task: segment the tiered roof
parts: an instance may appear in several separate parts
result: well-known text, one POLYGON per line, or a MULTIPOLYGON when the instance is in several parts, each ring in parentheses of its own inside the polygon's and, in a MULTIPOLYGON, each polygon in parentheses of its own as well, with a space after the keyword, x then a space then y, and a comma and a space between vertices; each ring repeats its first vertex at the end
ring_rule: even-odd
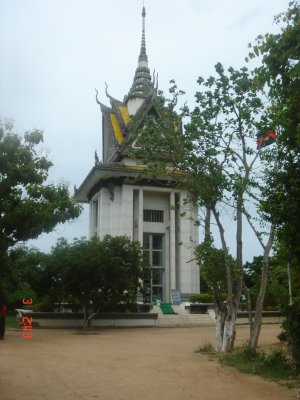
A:
POLYGON ((152 80, 148 66, 148 58, 146 52, 145 27, 145 20, 146 12, 143 6, 142 15, 142 36, 140 52, 138 59, 138 65, 135 72, 133 83, 129 92, 122 101, 117 100, 109 94, 106 85, 106 96, 109 98, 110 106, 101 103, 98 98, 98 92, 96 89, 96 100, 100 107, 102 115, 102 132, 103 154, 102 161, 100 162, 95 152, 95 165, 78 189, 76 189, 74 196, 77 201, 82 202, 90 201, 93 195, 103 186, 121 181, 129 177, 135 178, 139 172, 143 167, 124 164, 124 158, 128 153, 130 143, 129 136, 131 137, 142 127, 144 116, 150 114, 158 115, 155 104, 157 97, 157 78, 154 73, 152 80), (129 116, 128 103, 135 100, 136 98, 139 102, 139 106, 134 116, 129 116))
MULTIPOLYGON (((127 154, 129 124, 132 118, 129 114, 127 102, 135 98, 142 99, 141 105, 134 117, 135 122, 141 121, 143 116, 154 106, 154 100, 157 95, 157 77, 155 81, 154 72, 152 80, 148 66, 148 57, 146 51, 145 28, 145 15, 146 17, 145 7, 143 7, 142 14, 142 37, 139 57, 138 58, 138 65, 135 72, 133 83, 129 92, 124 98, 124 102, 120 101, 109 95, 106 86, 106 94, 110 101, 110 107, 106 106, 98 100, 98 96, 96 94, 96 100, 100 107, 102 115, 102 127, 103 133, 102 137, 103 143, 103 162, 117 162, 121 160, 123 156, 127 154)), ((137 124, 135 123, 135 129, 137 129, 137 124)))

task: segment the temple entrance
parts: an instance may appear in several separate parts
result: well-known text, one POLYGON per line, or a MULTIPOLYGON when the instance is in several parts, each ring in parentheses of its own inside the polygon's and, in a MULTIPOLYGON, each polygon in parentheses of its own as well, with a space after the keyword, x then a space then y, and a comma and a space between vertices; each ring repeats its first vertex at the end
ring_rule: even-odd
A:
POLYGON ((164 289, 164 277, 165 273, 164 260, 164 235, 155 233, 143 233, 143 247, 149 258, 149 262, 151 269, 148 277, 144 281, 144 287, 146 292, 144 299, 146 303, 150 302, 154 303, 158 301, 164 301, 165 296, 164 289))

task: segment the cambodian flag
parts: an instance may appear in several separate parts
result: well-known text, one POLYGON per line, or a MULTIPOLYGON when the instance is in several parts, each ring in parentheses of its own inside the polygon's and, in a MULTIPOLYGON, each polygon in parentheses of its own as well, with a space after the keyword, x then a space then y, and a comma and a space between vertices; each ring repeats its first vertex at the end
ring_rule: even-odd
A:
POLYGON ((261 150, 260 149, 269 145, 275 142, 276 138, 276 131, 274 130, 269 129, 267 132, 262 132, 257 134, 257 150, 261 150))

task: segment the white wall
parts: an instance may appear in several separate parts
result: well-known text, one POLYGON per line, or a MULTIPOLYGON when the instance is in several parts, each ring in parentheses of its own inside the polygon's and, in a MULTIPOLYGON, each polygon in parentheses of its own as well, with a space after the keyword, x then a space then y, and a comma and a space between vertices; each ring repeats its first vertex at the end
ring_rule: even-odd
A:
POLYGON ((186 193, 173 189, 124 184, 113 188, 113 198, 108 188, 104 187, 95 195, 90 203, 90 236, 96 234, 102 239, 107 233, 114 236, 125 235, 135 240, 143 241, 143 232, 164 234, 165 240, 165 257, 164 261, 165 271, 165 287, 166 301, 170 301, 170 289, 177 289, 184 293, 198 293, 200 288, 199 275, 199 269, 194 260, 194 247, 198 242, 198 227, 194 224, 198 213, 188 205, 184 204, 186 193), (143 209, 164 210, 164 223, 143 222, 143 209), (175 192, 179 202, 180 206, 176 217, 174 208, 175 202, 175 192), (183 217, 179 216, 183 211, 187 215, 183 217), (98 212, 94 209, 98 203, 98 212), (179 247, 176 242, 183 242, 179 247), (98 215, 97 225, 95 219, 98 215))

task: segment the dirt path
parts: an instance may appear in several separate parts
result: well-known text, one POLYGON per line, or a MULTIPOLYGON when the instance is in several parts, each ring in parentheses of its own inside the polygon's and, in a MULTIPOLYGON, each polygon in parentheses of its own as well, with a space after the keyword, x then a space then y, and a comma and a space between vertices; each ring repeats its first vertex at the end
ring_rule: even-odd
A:
MULTIPOLYGON (((214 327, 196 327, 192 328, 151 328, 129 329, 107 329, 84 335, 72 330, 33 330, 33 339, 23 339, 20 332, 8 331, 5 340, 0 343, 1 368, 0 373, 0 400, 86 400, 90 399, 113 400, 151 400, 155 399, 168 400, 282 400, 295 398, 295 391, 287 389, 276 384, 253 376, 241 374, 230 368, 223 368, 215 361, 208 361, 207 356, 194 352, 198 347, 208 342, 214 343, 214 327)), ((265 325, 262 330, 260 345, 277 343, 276 335, 281 331, 279 325, 265 325)), ((248 335, 248 326, 238 326, 237 345, 244 343, 248 335)))

